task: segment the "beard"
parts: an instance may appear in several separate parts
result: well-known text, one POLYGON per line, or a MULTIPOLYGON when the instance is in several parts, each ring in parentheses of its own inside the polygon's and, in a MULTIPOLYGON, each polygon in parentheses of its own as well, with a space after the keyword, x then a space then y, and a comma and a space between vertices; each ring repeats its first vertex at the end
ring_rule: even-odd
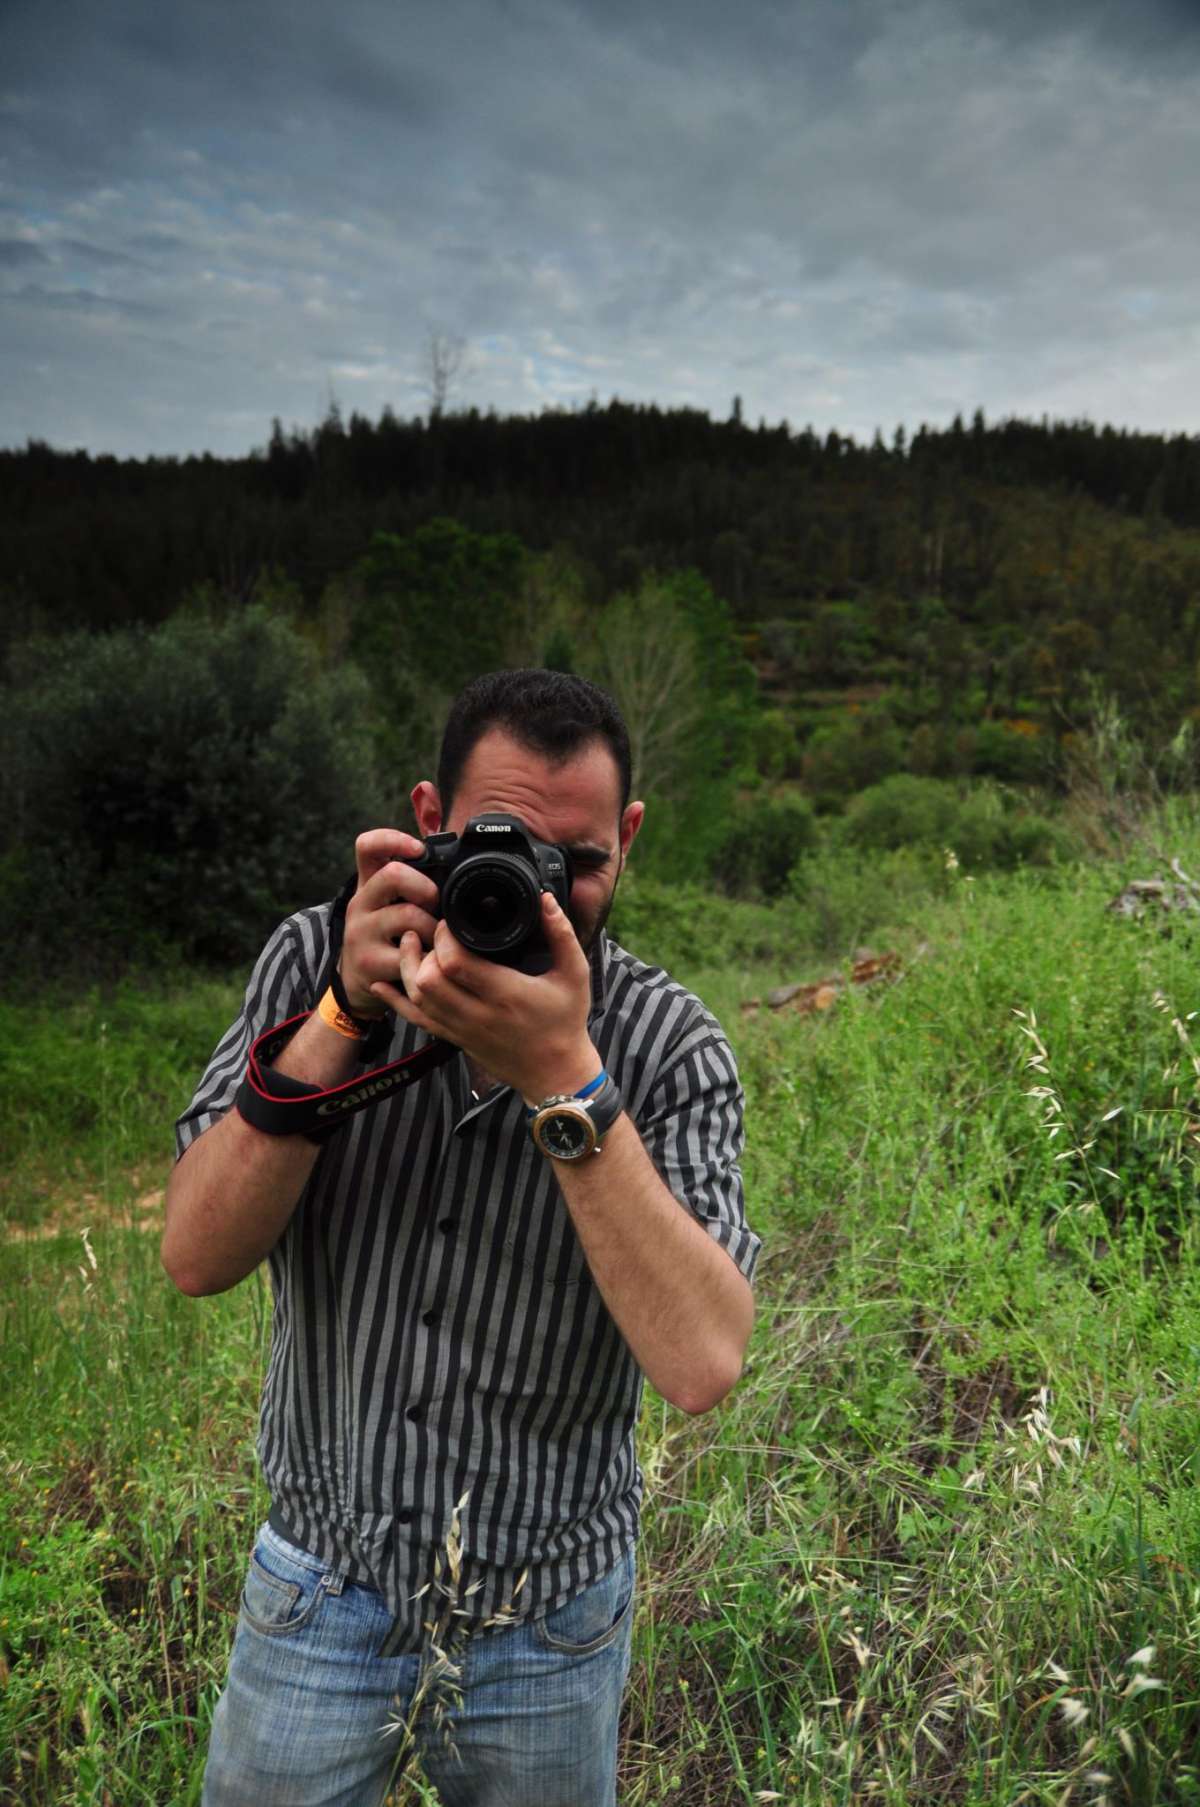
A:
POLYGON ((615 897, 620 875, 619 871, 607 898, 597 911, 588 916, 569 906, 567 914, 583 952, 590 956, 608 920, 615 897))

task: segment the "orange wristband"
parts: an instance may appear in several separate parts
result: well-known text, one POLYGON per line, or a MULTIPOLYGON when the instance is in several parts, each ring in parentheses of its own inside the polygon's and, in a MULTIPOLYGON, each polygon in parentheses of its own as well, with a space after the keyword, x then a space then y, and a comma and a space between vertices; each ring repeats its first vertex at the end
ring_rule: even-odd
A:
POLYGON ((339 1006, 331 987, 322 996, 317 1007, 317 1014, 328 1026, 346 1038, 361 1042, 366 1040, 371 1033, 371 1028, 363 1025, 339 1006))

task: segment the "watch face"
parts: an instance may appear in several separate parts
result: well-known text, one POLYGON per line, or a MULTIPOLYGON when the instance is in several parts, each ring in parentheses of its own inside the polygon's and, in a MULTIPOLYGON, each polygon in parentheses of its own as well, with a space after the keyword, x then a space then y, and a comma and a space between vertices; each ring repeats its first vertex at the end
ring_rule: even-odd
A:
POLYGON ((543 1116, 538 1127, 539 1140, 545 1152, 555 1158, 571 1160, 579 1158, 589 1152, 595 1141, 595 1135, 586 1113, 554 1109, 543 1116))

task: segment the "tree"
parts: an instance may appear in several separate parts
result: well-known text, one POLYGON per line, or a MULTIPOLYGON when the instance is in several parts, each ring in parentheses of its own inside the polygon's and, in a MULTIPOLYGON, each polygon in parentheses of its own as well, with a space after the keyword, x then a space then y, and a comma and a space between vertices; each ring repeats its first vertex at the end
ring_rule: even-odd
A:
POLYGON ((431 331, 426 342, 426 386, 430 401, 430 423, 442 418, 452 388, 463 367, 467 344, 462 336, 431 331))
POLYGON ((638 847, 642 863, 682 877, 702 877, 726 833, 733 791, 752 763, 754 731, 760 715, 755 674, 743 655, 726 605, 696 572, 681 572, 668 577, 648 576, 636 591, 615 597, 601 613, 586 673, 612 691, 629 726, 635 793, 647 796, 653 805, 638 847))
POLYGON ((375 701, 377 741, 387 769, 394 774, 396 805, 415 779, 432 766, 449 702, 463 685, 478 674, 507 665, 516 624, 520 621, 528 554, 514 534, 476 534, 450 518, 438 517, 408 535, 377 533, 352 575, 351 652, 370 684, 375 701))
POLYGON ((47 957, 76 974, 103 956, 106 964, 167 948, 211 958, 242 958, 285 913, 328 896, 353 865, 353 839, 375 814, 363 684, 352 669, 331 673, 286 624, 253 607, 219 622, 181 615, 159 628, 66 636, 24 647, 0 706, 0 876, 6 919, 24 925, 27 963, 44 971, 47 957))

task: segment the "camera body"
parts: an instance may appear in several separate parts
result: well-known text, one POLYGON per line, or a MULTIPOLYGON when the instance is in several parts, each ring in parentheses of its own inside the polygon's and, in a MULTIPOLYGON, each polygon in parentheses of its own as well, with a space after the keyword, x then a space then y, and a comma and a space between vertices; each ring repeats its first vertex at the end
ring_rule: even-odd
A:
POLYGON ((530 974, 545 973, 553 965, 541 924, 541 893, 548 889, 566 912, 573 875, 567 848, 539 841, 518 817, 495 812, 470 818, 461 835, 445 832, 426 836, 424 855, 401 861, 432 878, 439 890, 439 913, 455 935, 472 953, 530 974))

